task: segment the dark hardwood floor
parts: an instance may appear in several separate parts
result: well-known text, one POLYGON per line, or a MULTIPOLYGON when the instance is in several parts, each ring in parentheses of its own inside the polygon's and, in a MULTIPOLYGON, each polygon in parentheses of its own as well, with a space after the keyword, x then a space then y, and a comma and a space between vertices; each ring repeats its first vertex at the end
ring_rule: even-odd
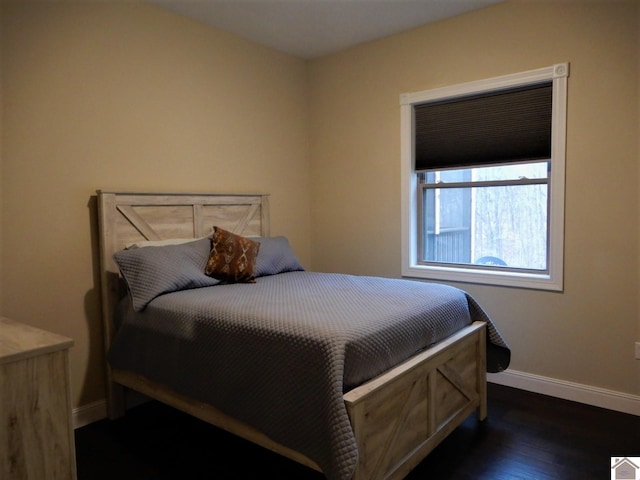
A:
MULTIPOLYGON (((493 384, 488 384, 489 416, 483 423, 472 416, 431 453, 406 479, 425 479, 501 480, 514 479, 602 480, 611 478, 611 456, 640 457, 640 417, 616 412, 493 384)), ((150 402, 128 411, 125 417, 115 421, 103 420, 81 428, 75 431, 78 473, 78 480, 172 480, 237 479, 322 480, 323 475, 158 403, 150 402)))

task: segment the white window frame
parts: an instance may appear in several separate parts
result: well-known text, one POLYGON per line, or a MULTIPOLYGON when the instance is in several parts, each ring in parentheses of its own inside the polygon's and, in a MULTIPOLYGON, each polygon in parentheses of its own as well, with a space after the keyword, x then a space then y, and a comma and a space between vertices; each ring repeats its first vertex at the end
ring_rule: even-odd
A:
POLYGON ((402 276, 442 281, 449 281, 559 291, 563 289, 565 181, 567 79, 569 74, 569 63, 561 63, 545 68, 456 85, 400 95, 401 115, 401 178, 402 276), (477 267, 467 268, 463 265, 448 266, 418 264, 418 188, 414 150, 414 105, 438 99, 444 99, 549 81, 553 84, 551 150, 551 175, 549 181, 550 208, 548 222, 549 246, 548 256, 549 260, 548 271, 543 273, 511 271, 477 267))

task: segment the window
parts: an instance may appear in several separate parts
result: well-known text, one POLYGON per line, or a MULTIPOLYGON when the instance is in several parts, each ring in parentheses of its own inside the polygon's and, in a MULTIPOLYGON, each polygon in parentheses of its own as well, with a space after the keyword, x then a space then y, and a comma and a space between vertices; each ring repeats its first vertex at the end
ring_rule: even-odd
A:
POLYGON ((449 87, 401 95, 402 143, 402 275, 409 277, 555 290, 563 289, 564 171, 568 64, 558 64, 551 67, 449 87))

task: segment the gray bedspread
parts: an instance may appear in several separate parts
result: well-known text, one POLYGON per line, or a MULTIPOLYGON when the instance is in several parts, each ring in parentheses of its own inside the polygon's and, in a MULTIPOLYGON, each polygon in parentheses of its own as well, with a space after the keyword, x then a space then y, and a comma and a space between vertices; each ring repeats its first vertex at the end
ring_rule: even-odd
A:
POLYGON ((137 372, 182 394, 211 404, 228 414, 255 427, 276 441, 306 455, 317 463, 329 479, 344 480, 351 478, 357 461, 357 449, 343 398, 345 391, 371 378, 476 320, 488 321, 488 371, 504 370, 509 364, 509 349, 485 313, 466 292, 449 286, 406 280, 299 271, 259 277, 255 284, 220 285, 183 290, 158 296, 140 313, 128 308, 108 354, 111 367, 137 372))

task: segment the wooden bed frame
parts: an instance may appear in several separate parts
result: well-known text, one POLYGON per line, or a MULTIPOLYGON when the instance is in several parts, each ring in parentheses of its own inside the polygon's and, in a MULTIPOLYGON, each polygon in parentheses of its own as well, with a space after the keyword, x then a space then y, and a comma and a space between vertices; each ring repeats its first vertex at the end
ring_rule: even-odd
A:
MULTIPOLYGON (((476 322, 427 350, 420 353, 376 378, 346 393, 344 399, 355 435, 359 458, 353 480, 402 479, 450 433, 475 411, 479 420, 485 420, 487 413, 486 386, 486 323, 476 322)), ((269 213, 268 194, 184 194, 122 193, 98 190, 97 194, 100 232, 101 285, 105 348, 107 352, 114 334, 113 314, 116 303, 125 292, 113 254, 132 241, 176 238, 197 238, 209 234, 215 225, 243 235, 269 236, 269 213)), ((318 465, 303 454, 275 442, 261 432, 227 415, 210 405, 179 395, 167 388, 131 372, 112 369, 106 364, 108 416, 113 419, 123 416, 126 408, 125 388, 139 392, 319 471, 318 465)))

